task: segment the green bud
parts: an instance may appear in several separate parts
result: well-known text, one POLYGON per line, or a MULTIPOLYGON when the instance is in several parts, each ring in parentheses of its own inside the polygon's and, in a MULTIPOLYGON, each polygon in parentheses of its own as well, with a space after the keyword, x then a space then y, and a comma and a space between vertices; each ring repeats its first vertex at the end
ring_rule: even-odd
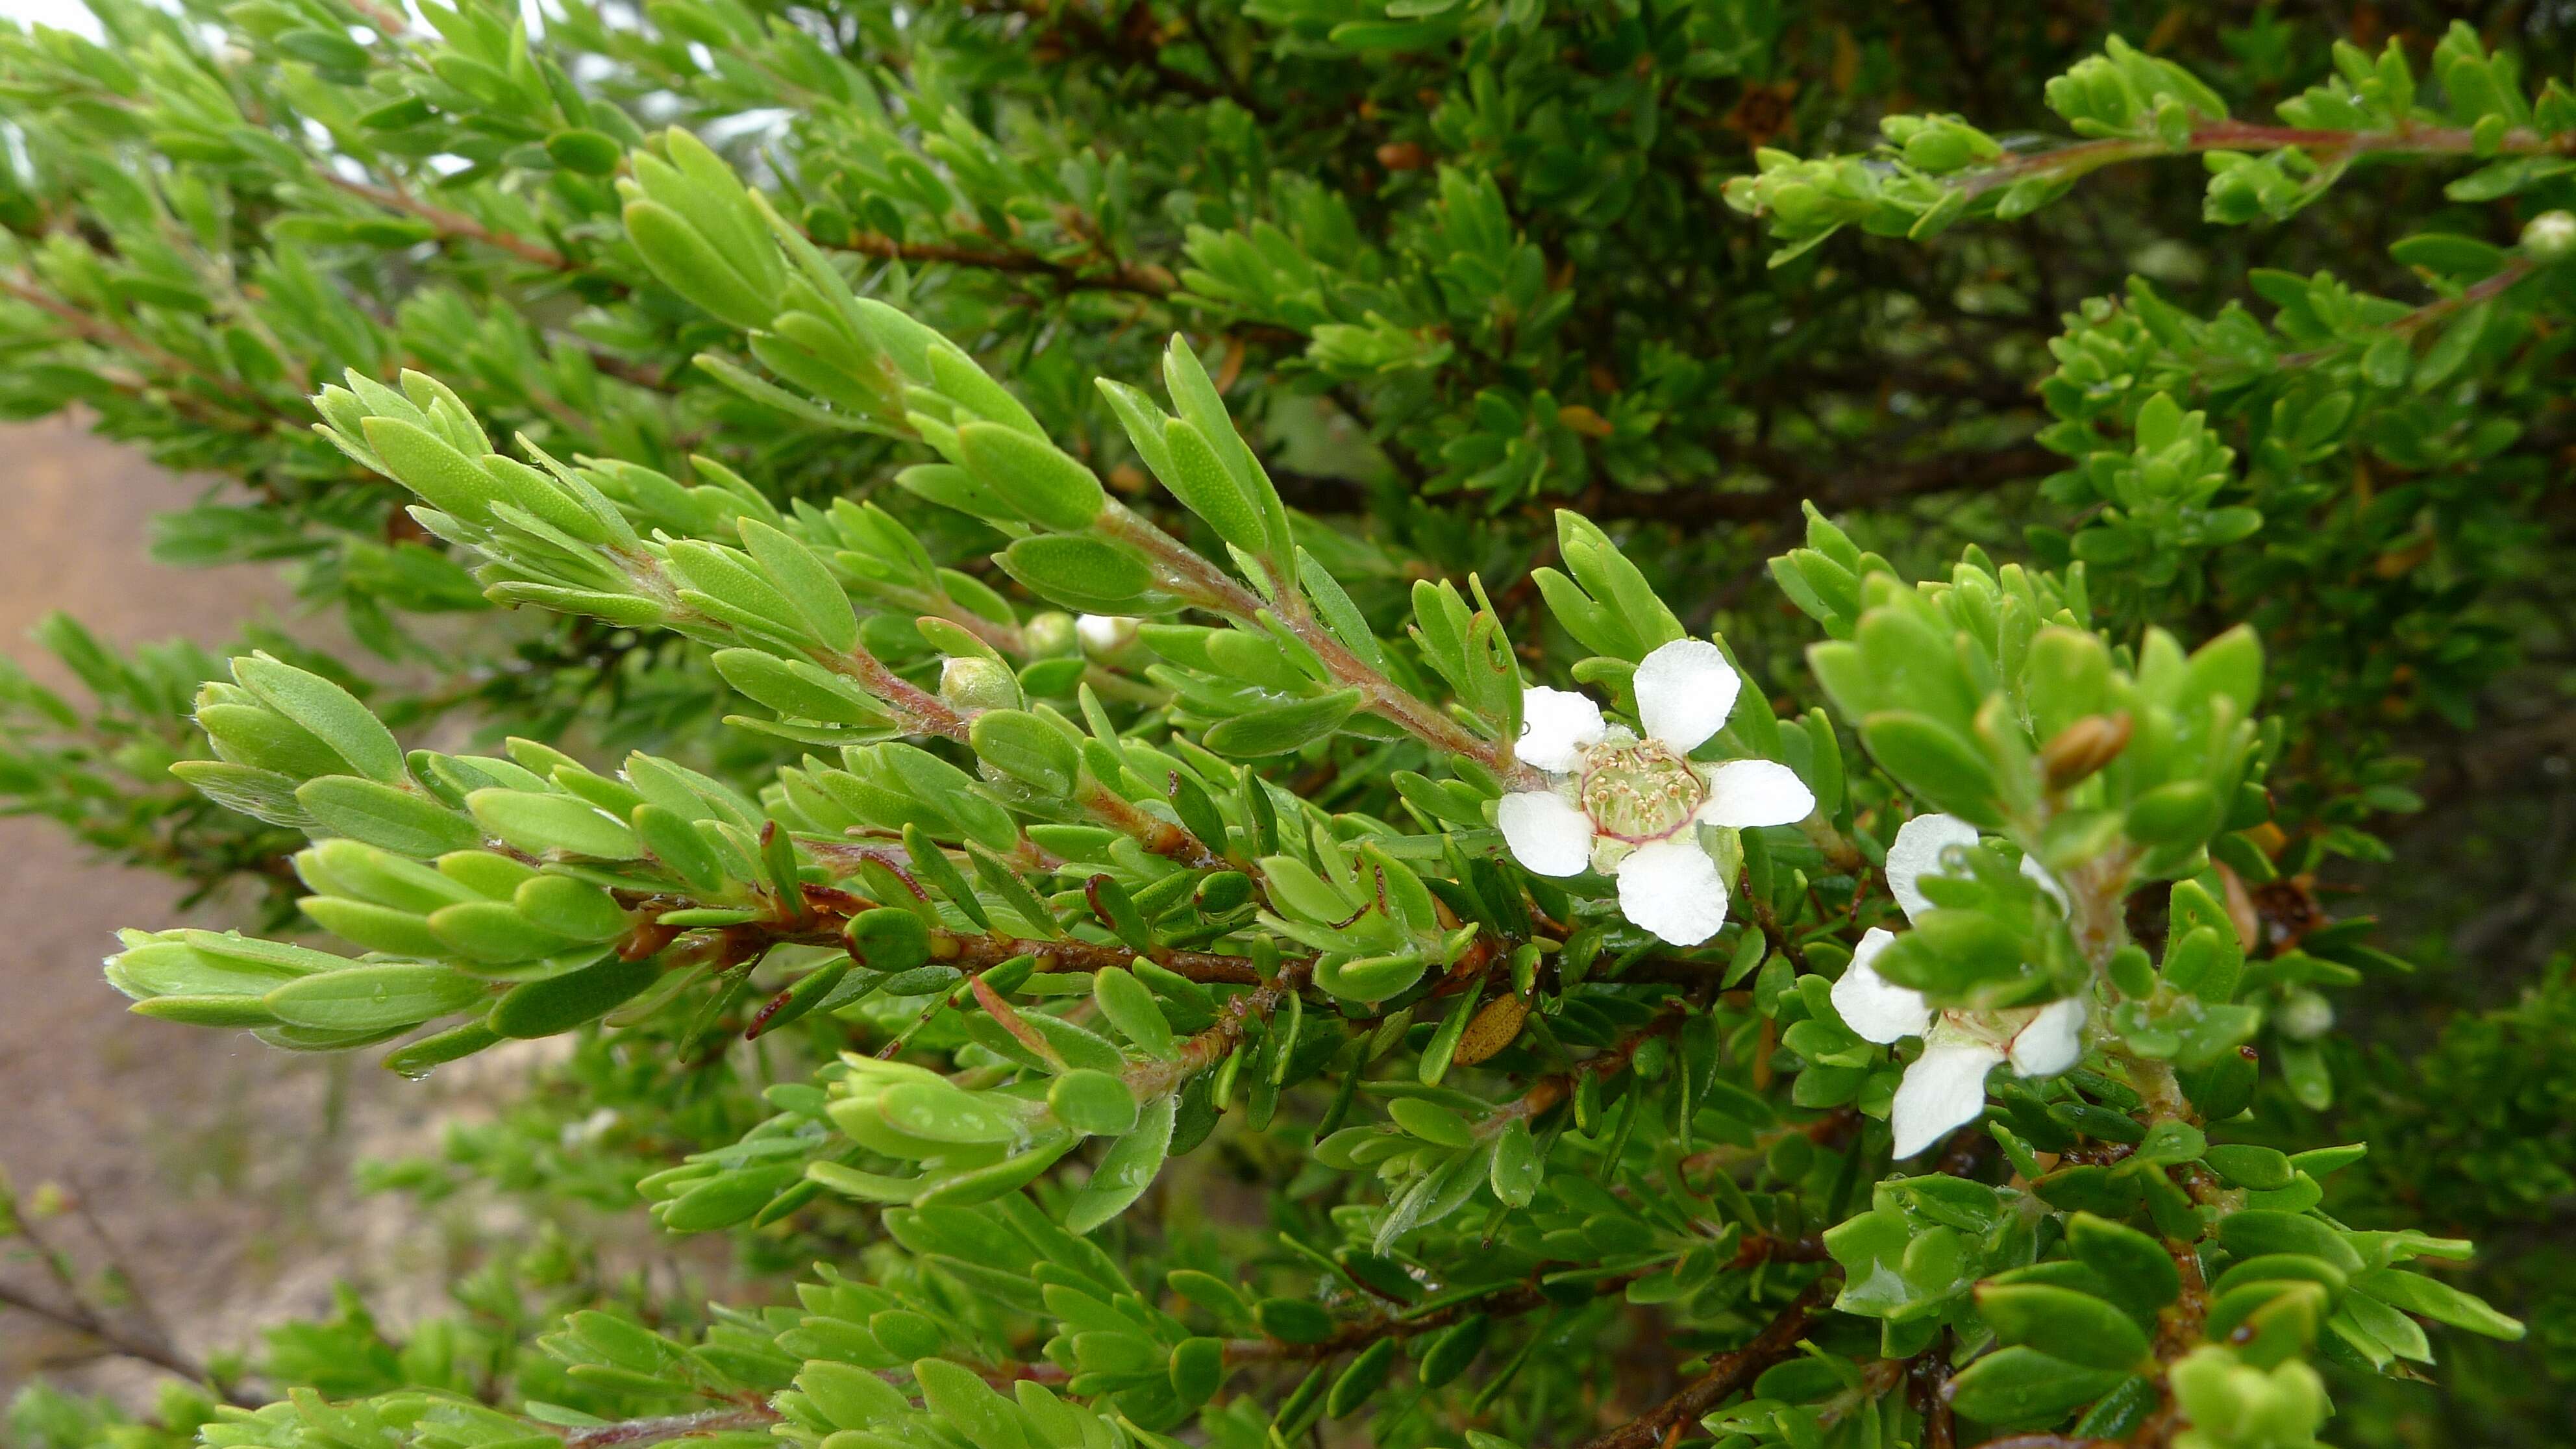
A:
POLYGON ((2545 264, 2558 262, 2576 253, 2576 214, 2562 209, 2553 209, 2533 217, 2523 228, 2520 238, 2521 250, 2533 261, 2545 264))
POLYGON ((1022 642, 1028 654, 1036 658, 1053 658, 1071 655, 1079 651, 1080 641, 1073 616, 1058 610, 1046 610, 1033 615, 1022 625, 1022 642))
POLYGON ((942 700, 961 713, 1016 709, 1023 703, 1016 675, 1008 667, 994 660, 978 657, 950 657, 943 660, 939 690, 942 700))
POLYGON ((912 911, 896 907, 878 907, 853 915, 846 929, 849 952, 870 970, 893 973, 914 969, 929 960, 931 944, 927 926, 912 911))

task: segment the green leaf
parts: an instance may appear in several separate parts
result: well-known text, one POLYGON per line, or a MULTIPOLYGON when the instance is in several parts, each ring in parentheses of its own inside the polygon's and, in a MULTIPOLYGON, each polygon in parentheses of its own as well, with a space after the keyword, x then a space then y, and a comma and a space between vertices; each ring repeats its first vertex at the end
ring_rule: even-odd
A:
POLYGON ((294 791, 294 800, 319 826, 341 836, 419 860, 480 845, 482 836, 475 823, 421 792, 354 776, 330 775, 308 781, 294 791))
POLYGON ((1415 1137, 1438 1146, 1460 1149, 1472 1146, 1475 1140, 1473 1128, 1456 1110, 1424 1098, 1398 1098, 1389 1104, 1390 1114, 1398 1127, 1415 1137))
POLYGON ((170 765, 170 774, 218 805, 253 818, 294 829, 309 829, 318 824, 296 797, 297 783, 291 775, 221 760, 184 760, 170 765))
POLYGON ((2200 1130, 2185 1122, 2170 1119, 2154 1123, 2138 1143, 2131 1160, 2161 1166, 2174 1166, 2198 1160, 2206 1149, 2206 1137, 2200 1130))
POLYGON ((1057 1076, 1048 1091, 1048 1105, 1057 1120, 1076 1131, 1091 1135, 1120 1135, 1133 1130, 1138 1121, 1138 1104, 1124 1080, 1105 1071, 1074 1069, 1057 1076))
POLYGON ((2130 838, 2143 844, 2167 847, 2186 847, 2204 842, 2223 822, 2223 802, 2206 783, 2194 779, 2168 783, 2145 792, 2132 802, 2122 824, 2130 838))
POLYGON ((1070 795, 1080 770, 1080 752, 1073 740, 1035 714, 1011 709, 988 709, 978 714, 970 728, 970 742, 978 756, 1005 774, 1045 794, 1053 796, 1070 795))
POLYGON ((1343 690, 1222 720, 1210 727, 1203 738, 1207 749, 1234 758, 1257 758, 1291 752, 1333 734, 1357 711, 1361 696, 1355 688, 1343 690))
POLYGON ((2096 1272, 2120 1302, 2134 1314, 2152 1315, 2179 1296, 2181 1283, 2178 1267, 2161 1243, 2146 1234, 2091 1213, 2078 1211, 2067 1220, 2067 1242, 2076 1259, 2096 1272))
POLYGON ((622 212, 628 236, 655 276, 692 303, 738 329, 767 329, 778 310, 775 300, 737 270, 680 212, 651 199, 630 200, 622 212))
POLYGON ((2247 1209, 2225 1216, 2219 1224, 2219 1241, 2239 1258, 2275 1254, 2299 1254, 2319 1258, 2352 1273, 2364 1266, 2358 1252, 2337 1232, 2311 1217, 2266 1209, 2247 1209))
POLYGON ((1158 1175, 1171 1144, 1177 1116, 1178 1095, 1168 1093, 1141 1108, 1136 1128, 1118 1139, 1103 1156, 1091 1176, 1069 1201, 1063 1223, 1068 1231, 1084 1235, 1114 1219, 1146 1191, 1158 1175))
POLYGON ((1495 1150, 1489 1166, 1489 1183, 1496 1198, 1507 1207, 1525 1207, 1534 1197, 1545 1176, 1545 1164, 1538 1154, 1525 1117, 1515 1117, 1496 1138, 1495 1150))
POLYGON ((440 512, 468 522, 487 525, 493 521, 491 506, 509 496, 481 465, 426 429, 398 417, 367 417, 363 425, 366 442, 394 478, 440 512))
POLYGON ((663 966, 653 959, 629 960, 612 953, 588 967, 515 986, 495 1003, 486 1022, 500 1036, 516 1039, 533 1039, 561 1034, 599 1017, 641 993, 659 979, 663 966))
POLYGON ((329 932, 369 950, 409 956, 434 957, 445 954, 445 944, 431 931, 424 915, 335 896, 307 896, 297 902, 306 915, 329 932))
POLYGON ((858 685, 806 660, 781 658, 765 651, 747 648, 715 650, 710 660, 719 674, 740 693, 785 717, 865 728, 885 727, 891 723, 891 716, 858 685))
POLYGON ((1176 1050, 1171 1024, 1151 992, 1132 972, 1122 968, 1110 968, 1095 972, 1093 992, 1095 1004, 1111 1025, 1148 1055, 1169 1058, 1176 1050))
POLYGON ((467 1008, 483 1000, 490 989, 486 982, 442 964, 389 963, 364 965, 297 978, 272 989, 262 1000, 282 1023, 331 1031, 370 1032, 410 1025, 467 1008))
POLYGON ((1183 1406, 1193 1408, 1205 1404, 1222 1386, 1226 1372, 1223 1339, 1200 1336, 1184 1340, 1172 1349, 1167 1373, 1175 1396, 1183 1406))
POLYGON ((2525 1337, 2526 1327, 2521 1321, 2502 1313, 2479 1298, 2450 1285, 2422 1275, 2391 1269, 2376 1269, 2351 1279, 2356 1289, 2395 1308, 2488 1337, 2515 1342, 2525 1337))
POLYGON ((943 1359, 925 1358, 911 1365, 926 1407, 977 1449, 1029 1449, 1021 1412, 973 1371, 943 1359))
POLYGON ((2086 1367, 2052 1357, 2027 1346, 2010 1346, 1981 1357, 1952 1380, 1952 1406, 1957 1413, 1987 1424, 2015 1425, 2052 1420, 2111 1391, 2130 1376, 2124 1371, 2086 1367))
POLYGON ((1266 524, 1257 503, 1243 492, 1208 439, 1186 420, 1171 417, 1162 424, 1168 468, 1159 474, 1174 496, 1209 525, 1224 542, 1249 554, 1260 555, 1270 546, 1266 524))
POLYGON ((472 961, 498 965, 528 962, 554 955, 574 945, 575 941, 539 927, 519 914, 510 902, 478 901, 445 906, 428 914, 430 930, 453 954, 472 961))
POLYGON ((1860 727, 1863 743, 1875 759, 1900 783, 1941 810, 1988 828, 2002 824, 1993 770, 1975 744, 1927 714, 1883 710, 1867 716, 1860 727))
POLYGON ((1046 535, 1018 540, 998 556, 998 561, 1009 575, 1045 598, 1069 608, 1101 614, 1130 614, 1141 612, 1155 580, 1146 562, 1111 544, 1083 536, 1046 535))
POLYGON ((2231 1186, 2260 1191, 2276 1191, 2290 1186, 2296 1175, 2296 1170, 2287 1156, 2276 1149, 2251 1145, 2224 1144, 2210 1147, 2204 1155, 2205 1163, 2231 1186))
POLYGON ((2465 363, 2483 334, 2493 310, 2493 302, 2480 302, 2453 319, 2416 365, 2411 384, 2417 391, 2429 391, 2442 385, 2465 363))
POLYGON ((406 756, 391 732, 351 693, 326 678, 264 656, 250 656, 232 660, 233 675, 241 685, 336 752, 356 774, 389 785, 407 781, 406 756))
POLYGON ((1340 962, 1328 956, 1317 965, 1315 983, 1329 994, 1350 1001, 1373 1003, 1386 1000, 1410 988, 1428 970, 1426 960, 1416 951, 1340 962))
POLYGON ((559 166, 582 175, 606 176, 614 173, 623 157, 623 149, 615 139, 599 131, 587 129, 572 129, 556 132, 548 137, 545 143, 546 154, 559 166))
POLYGON ((1487 1314, 1475 1313, 1467 1316, 1436 1335, 1423 1353, 1417 1377, 1425 1388, 1437 1388, 1455 1379, 1481 1354, 1491 1335, 1492 1321, 1487 1314))
POLYGON ((756 519, 742 518, 737 525, 740 538, 769 581, 788 601, 825 647, 837 653, 850 651, 859 641, 859 625, 846 592, 810 549, 781 531, 756 519))
POLYGON ((998 1099, 960 1089, 940 1080, 906 1080, 887 1087, 877 1097, 878 1112, 888 1124, 907 1135, 933 1142, 972 1144, 1016 1143, 1028 1134, 1027 1115, 1003 1106, 998 1099))
POLYGON ((1106 506, 1106 494, 1095 473, 1048 442, 1000 422, 966 422, 957 428, 957 440, 964 465, 984 484, 1034 523, 1066 534, 1087 529, 1106 506))
POLYGON ((881 1422, 905 1418, 914 1412, 910 1399, 876 1373, 850 1364, 820 1358, 808 1360, 794 1381, 797 1388, 835 1426, 842 1429, 862 1429, 881 1422))
POLYGON ((477 821, 492 835, 520 849, 538 855, 553 853, 613 860, 635 859, 642 850, 630 826, 577 797, 486 787, 467 794, 466 805, 477 821))
POLYGON ((2002 1342, 2045 1347, 2049 1355, 2096 1370, 2137 1371, 2150 1348, 2146 1333, 2128 1314, 2099 1298, 2065 1288, 2036 1283, 1980 1285, 1975 1294, 1980 1311, 2002 1342))
POLYGON ((480 1021, 465 1023, 415 1040, 388 1054, 383 1061, 384 1067, 402 1076, 416 1080, 427 1076, 434 1068, 476 1053, 498 1044, 503 1038, 480 1021))
POLYGON ((2426 232, 2403 238, 2389 247, 2389 256, 2404 265, 2425 268, 2440 274, 2457 275, 2472 280, 2491 274, 2504 264, 2508 256, 2502 249, 2470 237, 2450 233, 2426 232))
POLYGON ((667 869, 679 876, 689 886, 700 893, 713 892, 723 885, 726 878, 719 861, 693 823, 661 805, 647 803, 635 807, 630 819, 643 847, 667 869))
POLYGON ((133 1014, 181 1025, 220 1029, 265 1027, 279 1024, 279 1018, 256 996, 232 994, 193 995, 185 994, 162 994, 135 1001, 127 1008, 133 1014))
POLYGON ((513 903, 518 913, 537 926, 574 941, 594 942, 611 940, 626 933, 630 926, 629 916, 606 890, 592 883, 561 875, 543 874, 521 883, 514 892, 513 903))
POLYGON ((1267 1298, 1254 1304, 1253 1317, 1264 1333, 1285 1343, 1306 1344, 1322 1342, 1333 1333, 1334 1322, 1329 1312, 1317 1303, 1301 1299, 1267 1298))
POLYGON ((1392 1337, 1381 1337, 1355 1357, 1334 1382, 1326 1397, 1326 1412, 1329 1417, 1345 1417, 1361 1408, 1388 1380, 1398 1345, 1392 1337))

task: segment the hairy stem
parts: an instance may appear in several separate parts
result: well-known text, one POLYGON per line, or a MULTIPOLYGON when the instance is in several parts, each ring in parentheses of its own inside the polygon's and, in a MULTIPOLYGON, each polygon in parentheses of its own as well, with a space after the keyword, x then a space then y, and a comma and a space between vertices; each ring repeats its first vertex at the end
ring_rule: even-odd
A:
MULTIPOLYGON (((1103 533, 1140 550, 1154 562, 1168 587, 1195 605, 1250 625, 1268 611, 1316 654, 1338 682, 1359 691, 1364 708, 1391 721, 1439 751, 1472 759, 1514 787, 1537 788, 1545 778, 1515 758, 1508 742, 1482 739, 1450 716, 1366 664, 1303 607, 1275 609, 1258 594, 1132 510, 1112 500, 1096 525, 1103 533)), ((1294 580, 1281 582, 1282 593, 1295 591, 1294 580)))
POLYGON ((2034 176, 2069 182, 2108 166, 2134 160, 2217 151, 2271 151, 2296 148, 2325 166, 2373 155, 2521 155, 2562 154, 2576 148, 2576 137, 2547 135, 2526 127, 2506 132, 2493 150, 2482 150, 2469 128, 2408 126, 2377 132, 2271 126, 2231 120, 2199 123, 2179 145, 2153 138, 2119 137, 2080 141, 2010 156, 1958 176, 1963 189, 1971 198, 2034 176))

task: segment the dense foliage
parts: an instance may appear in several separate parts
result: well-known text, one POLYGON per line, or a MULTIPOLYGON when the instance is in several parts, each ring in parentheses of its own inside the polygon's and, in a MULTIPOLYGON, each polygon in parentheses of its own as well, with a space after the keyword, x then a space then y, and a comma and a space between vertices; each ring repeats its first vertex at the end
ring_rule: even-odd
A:
MULTIPOLYGON (((484 1449, 663 1442, 1018 1449, 1168 1445, 1771 1446, 2556 1442, 2576 1361, 2565 1214, 2576 1179, 2560 714, 2576 120, 2565 37, 2513 5, 2448 25, 2399 5, 2323 20, 2154 6, 1782 5, 1773 0, 870 3, 286 0, 91 0, 106 38, 0 30, 0 409, 81 416, 214 486, 155 525, 169 561, 277 560, 360 647, 335 658, 263 632, 227 662, 182 646, 117 655, 65 618, 41 632, 87 697, 0 673, 0 793, 107 853, 255 896, 261 933, 131 929, 106 974, 142 1015, 422 1073, 498 1048, 527 1088, 432 1159, 370 1166, 381 1190, 510 1197, 542 1230, 490 1245, 449 1317, 381 1325, 357 1302, 209 1367, 111 1340, 197 1382, 145 1411, 30 1390, 5 1431, 29 1445, 484 1449), (598 1215, 643 1211, 660 1233, 728 1235, 741 1282, 711 1305, 596 1270, 581 1240, 598 1215)), ((56 1280, 5 1301, 100 1331, 30 1192, 7 1227, 56 1280)))

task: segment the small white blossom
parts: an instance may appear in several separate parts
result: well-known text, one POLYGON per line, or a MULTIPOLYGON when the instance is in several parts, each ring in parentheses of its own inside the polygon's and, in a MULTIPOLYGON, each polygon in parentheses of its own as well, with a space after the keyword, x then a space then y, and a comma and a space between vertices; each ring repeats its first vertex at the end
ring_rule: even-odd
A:
MULTIPOLYGON (((1924 1052, 1906 1070, 1891 1111, 1895 1155, 1902 1159, 1922 1151, 1984 1111, 1986 1075, 2006 1061, 2023 1077, 2046 1077, 2065 1071, 2081 1058, 2085 1009, 2080 999, 2065 999, 2034 1008, 1934 1011, 1919 992, 1884 979, 1872 963, 1896 938, 1875 928, 1864 935, 1848 968, 1832 987, 1831 1000, 1847 1026, 1867 1041, 1889 1045, 1911 1035, 1924 1039, 1924 1052)), ((1926 814, 1905 822, 1887 853, 1886 872, 1891 891, 1910 922, 1932 906, 1919 887, 1924 876, 1944 873, 1943 855, 1952 845, 1974 849, 1979 836, 1972 824, 1944 814, 1926 814)), ((2067 899, 2061 884, 2027 856, 2021 870, 2064 909, 2067 899)))
POLYGON ((1814 796, 1788 767, 1760 759, 1696 765, 1687 756, 1724 726, 1741 689, 1741 679, 1715 644, 1685 638, 1661 646, 1640 662, 1633 679, 1643 736, 1606 722, 1597 703, 1577 692, 1540 687, 1525 689, 1518 757, 1550 775, 1549 787, 1504 796, 1496 820, 1515 859, 1535 874, 1575 876, 1589 866, 1616 879, 1622 913, 1632 922, 1677 947, 1697 945, 1715 935, 1727 918, 1727 885, 1697 839, 1698 824, 1743 828, 1795 823, 1815 810, 1814 796))

